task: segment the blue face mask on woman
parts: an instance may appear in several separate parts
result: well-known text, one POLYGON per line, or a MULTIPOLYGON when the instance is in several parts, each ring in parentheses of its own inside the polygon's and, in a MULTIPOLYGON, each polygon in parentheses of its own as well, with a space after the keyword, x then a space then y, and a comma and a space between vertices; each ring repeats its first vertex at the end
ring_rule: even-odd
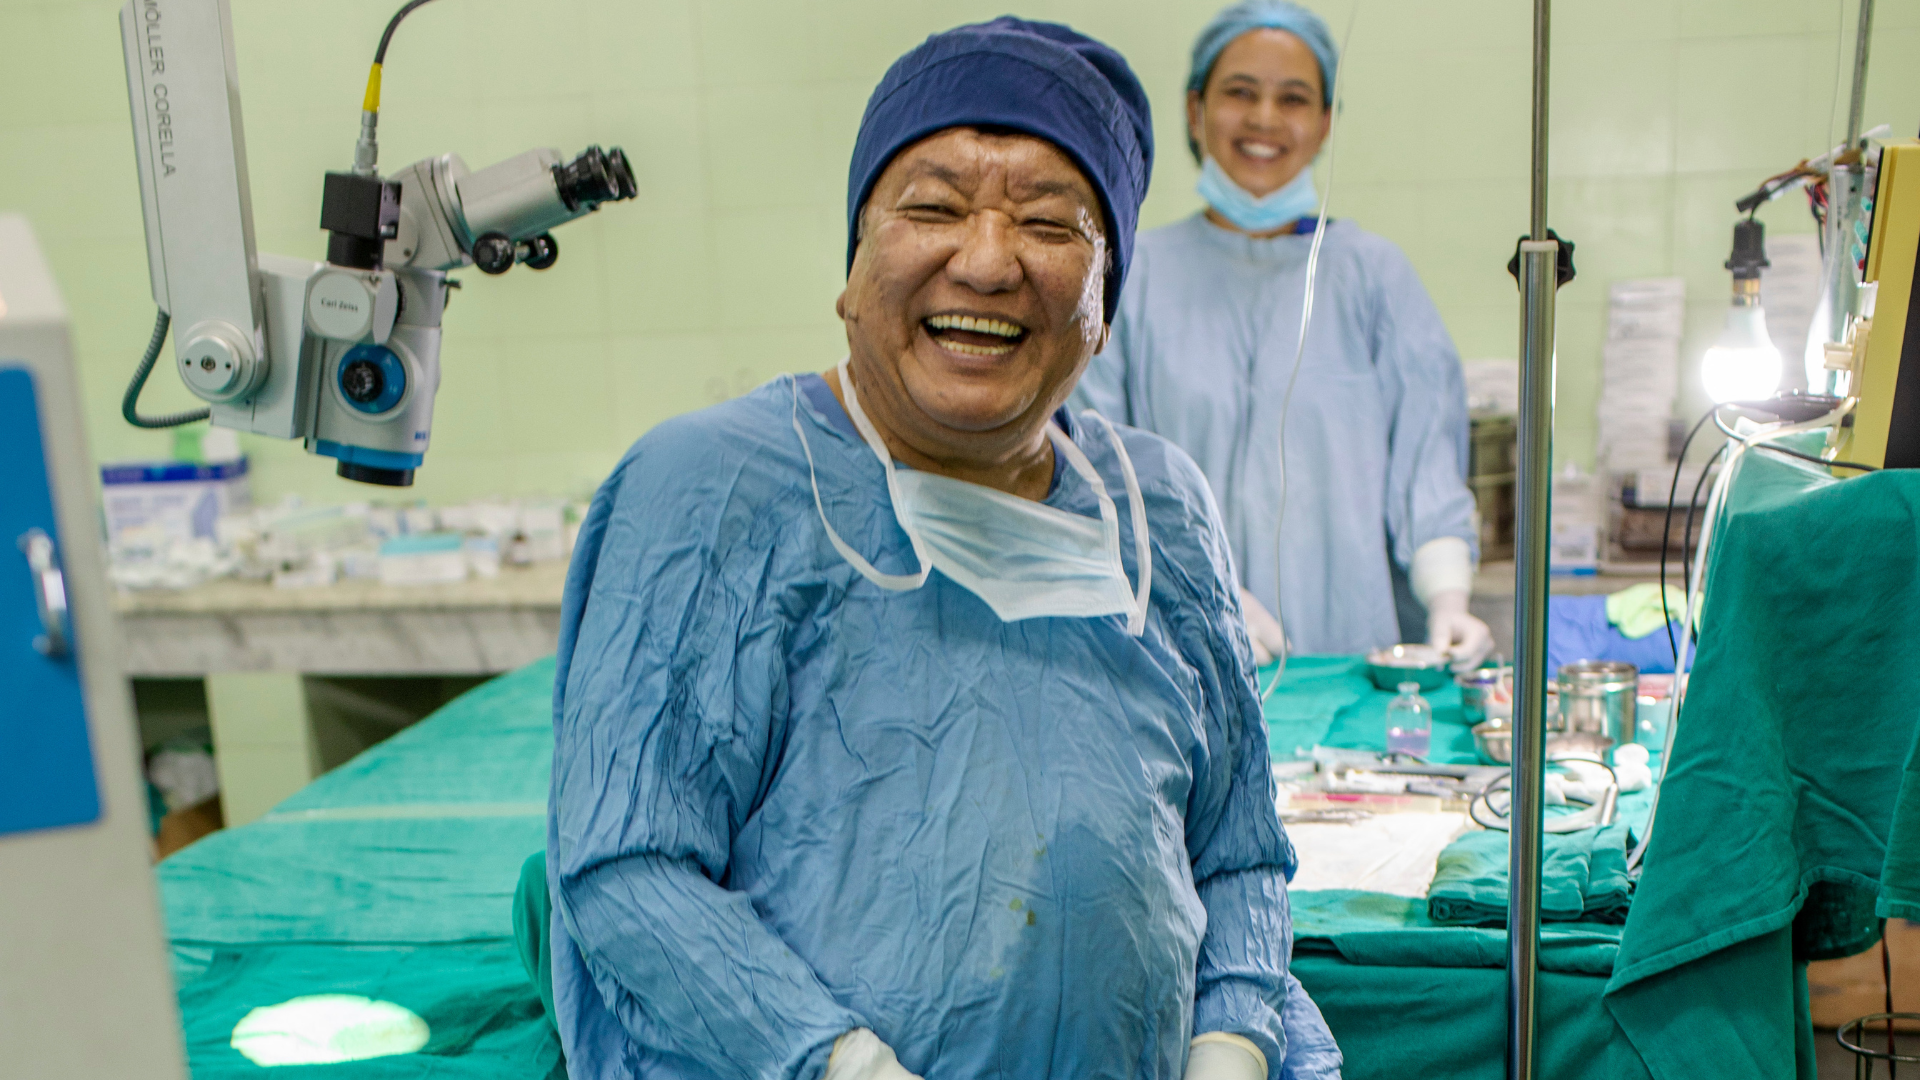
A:
POLYGON ((1311 167, 1304 168, 1291 182, 1263 197, 1256 197, 1235 183, 1209 155, 1204 161, 1197 189, 1202 198, 1216 211, 1240 229, 1253 233, 1273 231, 1317 212, 1319 200, 1313 181, 1311 167))

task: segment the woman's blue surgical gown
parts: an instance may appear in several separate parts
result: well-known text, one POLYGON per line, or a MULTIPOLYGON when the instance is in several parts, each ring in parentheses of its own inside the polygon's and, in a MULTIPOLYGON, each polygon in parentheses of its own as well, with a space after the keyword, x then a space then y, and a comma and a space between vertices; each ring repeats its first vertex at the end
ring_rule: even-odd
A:
MULTIPOLYGON (((1262 717, 1213 500, 1190 458, 1157 436, 1120 428, 1148 506, 1153 562, 1151 608, 1143 637, 1128 636, 1123 616, 1000 621, 983 602, 935 571, 921 590, 889 593, 857 574, 831 546, 818 515, 797 423, 811 446, 820 497, 837 532, 885 573, 912 571, 911 550, 892 513, 881 468, 818 376, 801 376, 658 426, 635 445, 598 493, 582 530, 567 584, 559 650, 549 851, 556 1016, 573 1078, 818 1080, 837 1036, 867 1026, 926 1080, 1180 1080, 1191 1035, 1216 1029, 1246 1036, 1266 1052, 1272 1078, 1337 1078, 1340 1057, 1317 1009, 1288 970, 1292 934, 1286 888, 1295 857, 1276 813, 1262 717)), ((1123 504, 1122 472, 1103 431, 1060 412, 1059 417, 1123 504)), ((1095 517, 1098 505, 1083 479, 1058 471, 1048 505, 1095 517)), ((1123 561, 1136 582, 1130 512, 1121 505, 1123 561)))
POLYGON ((1093 359, 1076 392, 1075 404, 1169 438, 1192 456, 1213 486, 1243 585, 1269 610, 1279 612, 1297 652, 1355 653, 1401 641, 1392 569, 1407 570, 1418 547, 1438 537, 1460 537, 1476 547, 1473 498, 1464 483, 1468 433, 1464 380, 1451 338, 1410 263, 1394 244, 1345 221, 1328 222, 1320 256, 1313 315, 1286 423, 1286 518, 1276 557, 1276 530, 1280 526, 1282 405, 1297 351, 1310 235, 1254 239, 1194 217, 1141 235, 1106 349, 1093 359))

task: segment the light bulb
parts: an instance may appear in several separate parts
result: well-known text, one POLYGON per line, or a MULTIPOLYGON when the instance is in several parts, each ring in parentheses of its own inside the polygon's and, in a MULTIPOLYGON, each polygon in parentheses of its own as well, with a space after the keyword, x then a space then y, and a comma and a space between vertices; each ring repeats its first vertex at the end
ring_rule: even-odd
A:
POLYGON ((1736 304, 1729 308, 1725 329, 1716 344, 1707 350, 1702 365, 1702 379, 1708 394, 1715 403, 1758 400, 1772 396, 1777 391, 1782 375, 1782 357, 1767 335, 1763 308, 1759 304, 1736 304))

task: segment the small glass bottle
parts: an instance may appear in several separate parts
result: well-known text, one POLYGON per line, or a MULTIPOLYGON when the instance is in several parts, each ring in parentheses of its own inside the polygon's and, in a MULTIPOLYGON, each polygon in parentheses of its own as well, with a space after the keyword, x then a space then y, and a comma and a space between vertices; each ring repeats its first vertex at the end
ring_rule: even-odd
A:
POLYGON ((1415 682, 1403 682, 1398 685, 1399 694, 1388 704, 1386 712, 1386 740, 1388 753, 1406 755, 1425 760, 1430 754, 1433 711, 1431 705, 1418 694, 1419 684, 1415 682))

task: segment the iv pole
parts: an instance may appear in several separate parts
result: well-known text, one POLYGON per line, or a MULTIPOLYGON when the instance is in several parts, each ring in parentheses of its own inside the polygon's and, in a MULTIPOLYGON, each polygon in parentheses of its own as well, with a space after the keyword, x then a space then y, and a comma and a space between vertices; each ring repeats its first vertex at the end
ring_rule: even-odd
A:
MULTIPOLYGON (((1848 255, 1854 243, 1854 227, 1859 220, 1864 191, 1865 172, 1861 134, 1874 0, 1860 0, 1849 111, 1843 152, 1832 162, 1828 184, 1828 204, 1823 242, 1825 254, 1822 285, 1822 305, 1817 318, 1824 317, 1823 339, 1831 344, 1845 341, 1848 324, 1854 315, 1859 283, 1848 255)), ((1836 372, 1826 372, 1822 383, 1812 389, 1837 392, 1841 376, 1836 372)))
POLYGON ((1529 235, 1519 244, 1518 271, 1523 311, 1520 350, 1520 411, 1515 610, 1515 722, 1511 781, 1507 1077, 1511 1080, 1534 1080, 1537 1069, 1536 975, 1539 938, 1546 680, 1545 662, 1554 364, 1554 322, 1560 242, 1549 235, 1547 221, 1549 53, 1550 0, 1534 0, 1531 210, 1529 235))
POLYGON ((1854 63, 1846 144, 1849 148, 1860 149, 1860 133, 1863 120, 1865 81, 1868 63, 1874 0, 1861 0, 1856 35, 1856 53, 1854 63))

